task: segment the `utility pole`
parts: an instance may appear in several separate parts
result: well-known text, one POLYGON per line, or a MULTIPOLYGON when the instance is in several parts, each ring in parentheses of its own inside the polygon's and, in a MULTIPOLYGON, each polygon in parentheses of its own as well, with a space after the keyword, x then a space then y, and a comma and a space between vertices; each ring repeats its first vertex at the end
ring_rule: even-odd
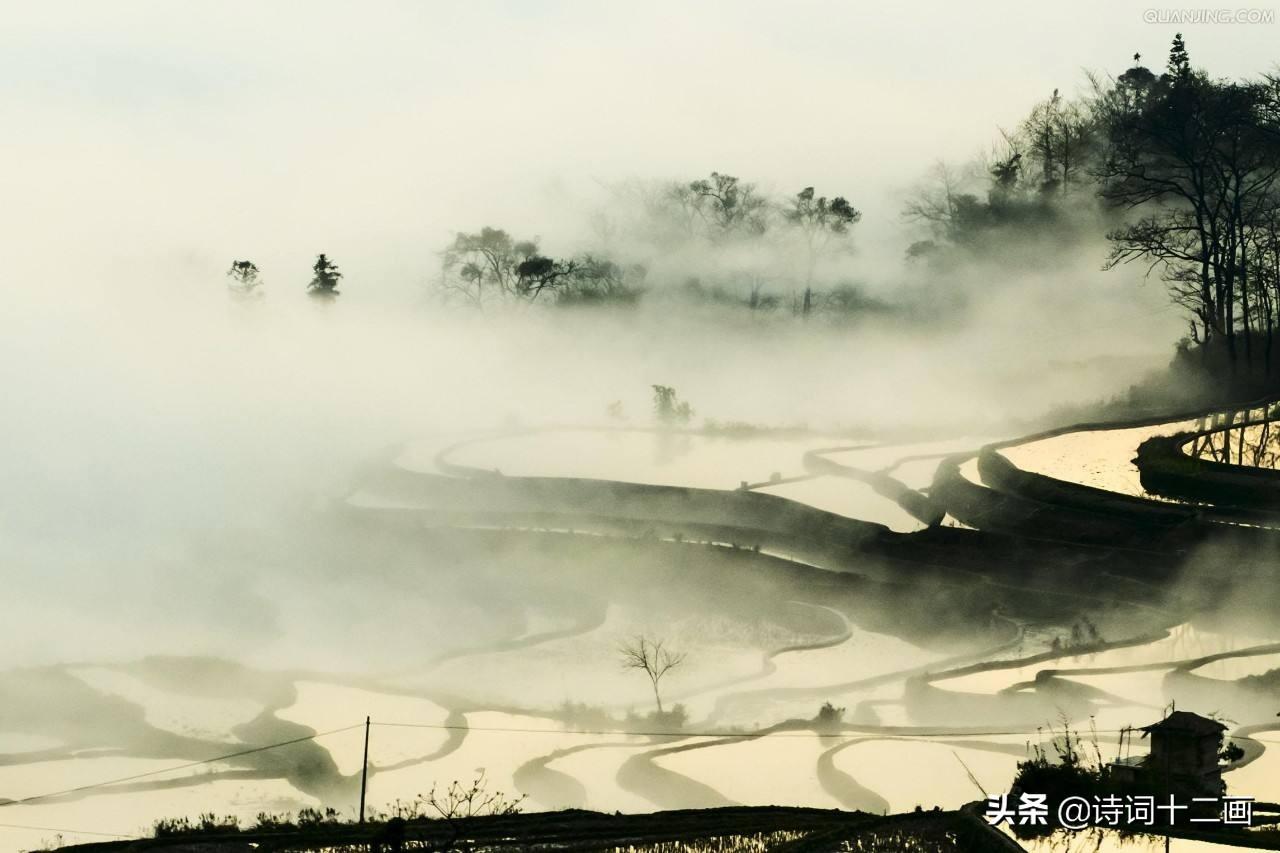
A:
POLYGON ((366 722, 363 755, 359 812, 359 824, 365 823, 365 806, 367 785, 368 753, 370 722, 370 717, 366 716, 366 722))

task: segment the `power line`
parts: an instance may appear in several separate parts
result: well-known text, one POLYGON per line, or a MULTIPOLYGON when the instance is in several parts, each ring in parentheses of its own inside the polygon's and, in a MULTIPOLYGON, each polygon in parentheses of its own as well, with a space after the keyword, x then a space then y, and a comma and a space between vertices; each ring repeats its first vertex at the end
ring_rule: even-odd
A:
POLYGON ((138 839, 140 836, 65 828, 59 827, 34 826, 4 823, 0 823, 0 828, 16 829, 49 832, 71 835, 84 835, 127 840, 138 839))
MULTIPOLYGON (((862 736, 904 738, 938 738, 1019 735, 1031 735, 1039 733, 1040 729, 945 732, 934 734, 906 732, 852 732, 842 731, 827 733, 812 731, 772 731, 766 730, 742 732, 724 731, 708 732, 557 729, 522 727, 474 727, 465 725, 392 722, 374 722, 373 726, 502 733, 607 736, 711 738, 800 737, 858 737, 862 736)), ((1098 733, 1118 733, 1123 729, 1098 729, 1098 733)))
MULTIPOLYGON (((395 722, 367 722, 361 723, 189 763, 21 799, 0 802, 0 806, 25 804, 41 800, 113 785, 257 753, 371 725, 395 728, 414 728, 464 731, 470 733, 518 733, 572 735, 738 739, 772 737, 818 737, 908 739, 937 739, 1044 734, 1044 730, 997 730, 946 732, 933 734, 902 732, 848 732, 824 733, 812 731, 696 732, 593 730, 576 730, 523 727, 475 727, 467 725, 395 722)), ((55 827, 0 823, 0 828, 28 830, 129 840, 142 837, 134 835, 55 827)), ((1113 734, 1128 731, 1123 729, 1094 729, 1097 734, 1113 734)), ((1249 739, 1266 743, 1277 743, 1266 738, 1250 737, 1249 739)))
POLYGON ((357 728, 365 724, 359 723, 353 725, 249 749, 162 769, 150 771, 90 784, 15 800, 0 801, 0 807, 26 804, 41 800, 58 797, 145 778, 162 775, 211 763, 215 763, 311 740, 357 728))

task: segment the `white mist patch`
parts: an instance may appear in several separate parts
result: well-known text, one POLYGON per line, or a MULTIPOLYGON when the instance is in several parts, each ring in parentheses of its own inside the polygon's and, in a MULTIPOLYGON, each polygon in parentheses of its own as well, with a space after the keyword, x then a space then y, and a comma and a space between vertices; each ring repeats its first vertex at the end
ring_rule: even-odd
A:
POLYGON ((851 637, 838 645, 827 648, 778 655, 774 660, 778 668, 773 675, 754 686, 767 687, 796 687, 855 681, 895 672, 918 668, 942 659, 945 655, 923 649, 896 637, 851 626, 851 637))
POLYGON ((653 749, 656 744, 643 738, 623 736, 607 743, 573 751, 556 758, 548 764, 551 769, 565 773, 582 783, 586 789, 586 808, 606 812, 643 813, 659 809, 655 803, 620 786, 617 777, 622 764, 637 754, 653 749), (629 739, 632 743, 624 745, 613 745, 629 739))
POLYGON ((1267 654, 1244 657, 1236 657, 1214 661, 1190 671, 1203 677, 1224 680, 1231 680, 1260 675, 1280 668, 1280 654, 1267 654))
POLYGON ((472 442, 458 447, 445 454, 449 462, 513 476, 569 477, 603 479, 640 483, 720 489, 735 489, 742 483, 766 483, 775 473, 785 478, 803 474, 802 457, 805 451, 822 446, 824 438, 816 436, 783 439, 718 437, 671 431, 629 430, 558 430, 472 442))
POLYGON ((64 743, 58 739, 43 735, 38 735, 20 732, 12 732, 0 731, 0 753, 20 754, 26 752, 33 752, 56 748, 64 743))
POLYGON ((1226 773, 1224 777, 1229 794, 1252 797, 1261 802, 1280 802, 1280 730, 1269 730, 1250 736, 1265 747, 1263 754, 1250 763, 1226 773))
POLYGON ((618 649, 621 643, 645 631, 665 638, 673 649, 688 652, 688 658, 662 681, 662 694, 677 702, 679 695, 702 687, 753 674, 760 669, 763 648, 755 643, 768 641, 767 629, 713 618, 704 625, 687 620, 656 623, 652 615, 634 608, 611 604, 604 623, 590 632, 515 649, 471 654, 449 660, 412 680, 447 690, 465 690, 470 698, 504 704, 553 709, 567 703, 583 703, 617 710, 653 711, 653 693, 643 673, 622 668, 618 649))
POLYGON ((756 491, 776 495, 843 516, 884 525, 895 531, 906 532, 921 529, 925 526, 894 502, 876 493, 869 484, 853 479, 834 476, 820 476, 782 485, 762 487, 756 491))
POLYGON ((962 692, 996 693, 1010 685, 1034 680, 1038 672, 1046 670, 1090 669, 1165 664, 1171 668, 1181 661, 1239 648, 1239 638, 1224 634, 1201 630, 1188 623, 1170 628, 1167 636, 1153 642, 1125 646, 1077 655, 1067 654, 1054 659, 1019 667, 992 669, 941 679, 934 679, 933 684, 944 689, 962 692))
POLYGON ((71 667, 66 670, 103 694, 120 697, 144 709, 146 723, 155 727, 178 735, 230 742, 234 740, 231 731, 237 726, 253 720, 265 708, 261 703, 246 699, 193 696, 159 689, 128 673, 104 667, 71 667))
POLYGON ((813 769, 821 752, 831 745, 810 732, 787 732, 756 738, 733 741, 703 740, 710 746, 662 755, 654 763, 707 785, 732 802, 747 805, 805 806, 819 808, 836 808, 842 805, 822 788, 813 769))
POLYGON ((890 469, 896 473, 903 464, 911 465, 917 462, 926 467, 931 464, 935 467, 941 456, 975 450, 990 442, 991 438, 979 436, 959 436, 940 440, 905 444, 877 445, 873 444, 865 448, 857 448, 822 454, 825 458, 838 463, 866 471, 875 471, 890 469), (931 457, 917 461, 915 457, 931 457))
MULTIPOLYGON (((63 843, 83 843, 108 840, 103 834, 134 837, 151 837, 156 819, 192 817, 212 812, 219 816, 236 816, 244 826, 252 825, 259 813, 296 813, 300 808, 320 806, 317 800, 296 790, 284 780, 216 780, 207 775, 219 768, 209 767, 195 774, 189 771, 156 776, 152 780, 188 780, 191 784, 138 789, 106 788, 73 800, 5 806, 1 811, 4 823, 22 826, 58 828, 46 830, 0 826, 0 844, 6 849, 36 849, 60 834, 63 843)), ((40 793, 173 766, 175 762, 137 759, 97 758, 0 769, 0 789, 10 793, 16 788, 40 793), (23 771, 20 777, 8 772, 15 769, 23 771)))
MULTIPOLYGON (((370 781, 369 794, 372 802, 387 803, 397 798, 408 799, 428 792, 433 785, 443 789, 453 781, 468 786, 483 772, 489 791, 500 791, 513 798, 520 794, 515 779, 516 770, 527 761, 558 750, 586 744, 616 742, 622 736, 568 732, 551 720, 534 716, 485 711, 466 714, 468 730, 460 748, 432 762, 378 774, 370 781)), ((562 808, 572 803, 543 803, 532 805, 531 810, 562 808)), ((590 786, 592 779, 582 779, 584 785, 590 786)))
POLYGON ((1014 776, 1017 761, 1026 756, 1017 754, 1025 742, 1024 737, 983 736, 971 738, 956 738, 947 744, 935 739, 856 738, 833 758, 836 767, 887 801, 891 812, 910 811, 916 807, 952 809, 981 798, 982 792, 969 777, 970 772, 987 791, 999 790, 1014 776), (988 742, 1013 748, 1013 753, 982 748, 979 742, 988 742))
MULTIPOLYGON (((425 756, 438 750, 448 736, 445 728, 447 710, 426 699, 316 682, 297 682, 297 701, 289 707, 276 712, 276 716, 323 732, 359 724, 368 716, 380 725, 370 731, 369 762, 375 766, 387 766, 425 756)), ((363 725, 357 731, 328 736, 317 741, 331 753, 340 773, 348 775, 360 772, 363 758, 363 725)))

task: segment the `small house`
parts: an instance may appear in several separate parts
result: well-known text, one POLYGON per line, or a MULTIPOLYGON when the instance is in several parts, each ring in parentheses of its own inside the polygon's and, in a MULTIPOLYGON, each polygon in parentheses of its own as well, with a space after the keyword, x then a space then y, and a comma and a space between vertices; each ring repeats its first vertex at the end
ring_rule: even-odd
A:
POLYGON ((1182 789, 1199 795, 1220 796, 1225 789, 1219 761, 1225 725, 1218 721, 1187 711, 1174 711, 1162 720, 1141 728, 1144 738, 1149 737, 1151 746, 1148 755, 1118 761, 1111 766, 1113 777, 1122 782, 1150 787, 1155 790, 1182 789))

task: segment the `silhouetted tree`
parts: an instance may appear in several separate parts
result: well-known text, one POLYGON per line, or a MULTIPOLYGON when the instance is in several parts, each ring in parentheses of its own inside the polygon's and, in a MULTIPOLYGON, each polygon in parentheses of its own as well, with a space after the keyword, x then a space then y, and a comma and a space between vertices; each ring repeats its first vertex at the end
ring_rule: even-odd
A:
POLYGON ((583 253, 567 264, 568 274, 559 281, 556 292, 557 304, 634 303, 640 296, 647 270, 639 264, 622 265, 590 253, 583 253))
POLYGON ((623 669, 641 669, 650 680, 658 713, 663 715, 664 711, 660 693, 660 682, 667 673, 681 664, 686 658, 685 654, 671 651, 665 645, 665 641, 660 639, 652 639, 644 634, 640 634, 621 644, 618 649, 623 669))
POLYGON ((516 265, 515 295, 533 302, 545 290, 553 290, 563 284, 573 275, 577 268, 575 260, 559 261, 542 255, 534 254, 516 265))
POLYGON ((754 184, 744 183, 737 177, 712 171, 710 178, 693 181, 688 186, 688 195, 693 209, 709 224, 713 238, 720 238, 732 233, 761 234, 767 230, 767 201, 756 192, 754 184))
POLYGON ((691 238, 699 233, 699 224, 705 227, 708 223, 704 210, 705 198, 700 191, 701 185, 698 181, 687 183, 675 182, 666 186, 662 193, 649 202, 649 210, 650 218, 672 223, 669 229, 663 228, 658 232, 660 237, 668 230, 684 238, 691 238))
POLYGON ((544 294, 553 295, 557 304, 574 304, 594 302, 634 302, 638 297, 646 270, 638 264, 624 266, 590 252, 564 260, 541 253, 536 240, 515 240, 507 231, 486 227, 479 232, 457 234, 452 244, 442 252, 442 288, 478 308, 493 300, 536 301, 544 294))
POLYGON ((238 295, 252 295, 256 289, 262 285, 262 281, 258 267, 252 262, 248 260, 234 260, 226 274, 231 279, 230 286, 231 290, 238 295))
POLYGON ((1121 95, 1104 102, 1108 123, 1107 154, 1101 173, 1103 196, 1114 205, 1139 212, 1139 218, 1109 232, 1112 248, 1107 267, 1137 260, 1147 264, 1148 273, 1159 268, 1175 300, 1191 313, 1191 337, 1208 351, 1208 344, 1222 338, 1233 370, 1237 362, 1237 328, 1244 332, 1247 358, 1252 361, 1252 327, 1258 322, 1257 289, 1250 281, 1253 264, 1266 256, 1257 252, 1276 198, 1273 189, 1280 174, 1280 88, 1270 78, 1258 83, 1218 83, 1192 67, 1181 35, 1173 40, 1166 72, 1160 76, 1132 73, 1121 95))
POLYGON ((1024 192, 1022 178, 1024 174, 1020 141, 1011 136, 1005 136, 1003 145, 989 161, 984 175, 963 175, 942 163, 934 167, 929 181, 912 195, 903 209, 903 218, 926 225, 936 240, 933 248, 920 242, 915 247, 915 256, 921 256, 937 249, 940 241, 955 247, 978 248, 994 239, 1002 239, 1006 231, 1016 230, 1025 235, 1036 233, 1054 219, 1054 210, 1038 192, 1033 197, 1024 192), (985 199, 974 192, 983 178, 987 183, 985 199))
POLYGON ((846 709, 845 707, 836 706, 829 701, 825 701, 814 718, 814 727, 828 732, 838 731, 841 726, 846 709))
POLYGON ((536 298, 542 288, 536 285, 539 275, 545 276, 553 270, 543 265, 536 240, 515 240, 504 230, 484 226, 478 233, 458 233, 452 245, 442 253, 446 289, 460 296, 472 304, 481 307, 490 295, 499 299, 532 295, 536 298), (521 266, 532 259, 536 262, 521 274, 521 266))
POLYGON ((483 768, 478 770, 475 780, 467 786, 454 780, 442 791, 438 791, 435 784, 421 801, 430 811, 422 810, 424 816, 436 817, 449 822, 484 816, 507 816, 520 813, 524 796, 513 799, 501 791, 489 790, 483 768))
POLYGON ((785 220, 792 225, 803 235, 806 251, 806 270, 803 295, 802 314, 807 316, 812 309, 812 288, 815 269, 820 255, 828 246, 832 239, 848 235, 851 226, 860 220, 862 214, 844 198, 838 196, 830 200, 824 196, 816 197, 814 187, 807 187, 796 194, 783 214, 785 220))
POLYGON ((343 275, 339 270, 337 265, 330 260, 325 253, 320 253, 312 268, 314 276, 308 286, 308 291, 314 296, 326 298, 332 298, 340 293, 337 289, 339 282, 343 275))
POLYGON ((1020 133, 1025 138, 1027 151, 1032 160, 1039 164, 1041 187, 1042 192, 1059 191, 1065 193, 1087 176, 1085 168, 1094 146, 1095 123, 1090 112, 1081 104, 1063 99, 1056 88, 1051 97, 1035 107, 1021 126, 1020 133))
POLYGON ((904 207, 902 215, 904 219, 925 224, 939 238, 955 241, 955 234, 961 206, 967 198, 976 204, 976 198, 962 189, 962 178, 953 168, 942 162, 933 165, 925 182, 910 197, 904 207))

